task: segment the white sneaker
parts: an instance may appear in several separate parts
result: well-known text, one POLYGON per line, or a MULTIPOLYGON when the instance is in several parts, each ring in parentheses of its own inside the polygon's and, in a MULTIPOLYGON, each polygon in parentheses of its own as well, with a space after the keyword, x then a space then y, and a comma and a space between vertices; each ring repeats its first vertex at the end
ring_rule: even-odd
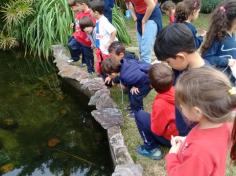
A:
POLYGON ((67 60, 68 63, 71 63, 75 61, 72 59, 67 60))

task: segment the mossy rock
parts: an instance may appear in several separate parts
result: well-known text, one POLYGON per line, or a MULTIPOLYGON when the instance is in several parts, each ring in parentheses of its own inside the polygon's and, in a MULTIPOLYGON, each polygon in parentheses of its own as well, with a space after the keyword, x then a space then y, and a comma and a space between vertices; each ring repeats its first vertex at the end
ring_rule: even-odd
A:
POLYGON ((18 127, 18 125, 17 121, 12 118, 3 118, 5 119, 1 119, 0 122, 0 127, 4 129, 13 129, 18 127))

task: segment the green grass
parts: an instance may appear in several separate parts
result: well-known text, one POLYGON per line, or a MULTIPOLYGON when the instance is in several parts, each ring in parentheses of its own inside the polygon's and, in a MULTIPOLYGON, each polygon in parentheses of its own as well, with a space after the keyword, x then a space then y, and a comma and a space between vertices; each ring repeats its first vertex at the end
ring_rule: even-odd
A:
MULTIPOLYGON (((142 144, 142 140, 138 132, 134 119, 130 118, 128 115, 127 111, 125 109, 128 105, 128 99, 127 94, 124 94, 123 103, 122 100, 122 94, 120 89, 119 86, 118 86, 111 89, 111 95, 115 102, 117 103, 121 110, 123 114, 124 120, 124 124, 122 127, 122 135, 123 133, 125 139, 125 143, 127 146, 130 154, 133 159, 136 163, 141 164, 144 170, 143 176, 162 176, 166 175, 165 170, 165 160, 155 161, 146 158, 138 155, 135 150, 138 145, 142 144)), ((137 43, 135 31, 135 27, 134 29, 135 23, 131 20, 130 20, 126 22, 129 33, 131 36, 132 41, 131 45, 126 46, 128 47, 138 47, 137 43)), ((197 28, 200 28, 207 29, 209 22, 208 24, 209 15, 204 14, 200 14, 199 19, 195 22, 194 23, 197 28)), ((150 112, 152 107, 152 103, 156 94, 154 90, 152 90, 144 100, 144 107, 147 112, 150 112)), ((226 175, 231 176, 236 175, 236 168, 232 166, 228 160, 226 175)), ((168 24, 168 20, 167 16, 163 16, 163 22, 164 26, 168 24)), ((168 148, 163 147, 162 150, 165 154, 168 153, 168 148)))

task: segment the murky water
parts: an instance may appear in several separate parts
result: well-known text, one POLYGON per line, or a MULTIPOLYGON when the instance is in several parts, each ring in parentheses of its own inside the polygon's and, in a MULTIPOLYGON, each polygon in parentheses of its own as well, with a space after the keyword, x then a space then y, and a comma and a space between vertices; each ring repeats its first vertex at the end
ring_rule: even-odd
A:
POLYGON ((21 53, 12 53, 0 52, 0 169, 3 176, 23 176, 27 175, 40 176, 47 176, 56 175, 60 176, 107 175, 111 175, 112 169, 112 164, 105 132, 94 120, 90 115, 90 111, 86 106, 87 100, 83 97, 79 98, 75 98, 61 91, 61 82, 57 79, 56 71, 49 62, 42 61, 29 57, 23 58, 21 53))

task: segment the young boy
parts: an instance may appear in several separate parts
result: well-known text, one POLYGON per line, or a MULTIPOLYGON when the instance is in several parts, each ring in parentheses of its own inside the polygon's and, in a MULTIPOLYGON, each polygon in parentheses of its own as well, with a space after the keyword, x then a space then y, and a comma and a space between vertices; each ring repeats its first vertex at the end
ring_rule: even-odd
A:
POLYGON ((161 9, 169 18, 169 24, 171 24, 175 22, 175 7, 176 9, 175 3, 172 3, 174 2, 167 0, 169 1, 165 1, 163 4, 162 2, 161 9))
POLYGON ((129 91, 128 95, 129 97, 131 112, 131 116, 134 116, 135 113, 143 109, 143 99, 149 92, 151 90, 150 83, 148 76, 148 71, 151 65, 144 62, 141 62, 135 59, 130 58, 126 57, 124 52, 120 52, 119 54, 115 54, 117 58, 113 58, 108 60, 109 61, 103 61, 102 66, 103 64, 103 68, 108 68, 103 70, 106 73, 113 76, 119 74, 120 81, 129 91))
MULTIPOLYGON (((76 30, 73 36, 75 40, 77 48, 81 51, 83 57, 84 57, 87 67, 88 72, 92 74, 93 72, 94 74, 94 60, 93 51, 91 48, 91 42, 86 33, 82 31, 79 25, 79 23, 76 27, 76 30)), ((92 11, 89 9, 87 0, 76 0, 76 3, 78 7, 81 11, 78 15, 77 13, 77 20, 81 20, 84 16, 87 16, 89 18, 95 23, 95 19, 93 19, 92 15, 92 11)))
MULTIPOLYGON (((116 30, 115 28, 108 20, 103 14, 104 8, 104 2, 99 0, 95 0, 89 3, 93 12, 93 16, 96 20, 96 24, 94 29, 93 30, 93 35, 94 33, 93 39, 94 37, 94 42, 96 49, 97 62, 96 63, 96 70, 98 74, 101 74, 101 62, 107 58, 109 57, 109 55, 108 48, 113 41, 117 40, 116 35, 116 30)), ((84 25, 83 27, 84 29, 83 30, 88 32, 90 35, 92 31, 88 31, 84 28, 89 27, 94 27, 92 26, 88 26, 84 25)))
POLYGON ((175 136, 179 134, 176 127, 175 118, 175 99, 174 95, 175 93, 173 85, 174 77, 172 69, 165 64, 161 63, 158 64, 154 64, 149 71, 149 76, 152 87, 156 90, 157 94, 154 101, 152 106, 152 110, 151 114, 144 111, 140 111, 135 114, 136 123, 140 134, 144 142, 145 143, 137 148, 137 152, 141 155, 154 159, 158 160, 162 158, 162 153, 158 145, 162 145, 170 147, 171 135, 175 136))
MULTIPOLYGON (((177 80, 178 75, 185 70, 190 69, 204 67, 206 66, 205 62, 197 51, 195 44, 194 38, 190 29, 184 24, 179 23, 175 23, 168 26, 163 29, 158 36, 155 43, 154 50, 158 60, 165 61, 175 70, 175 74, 177 80)), ((193 126, 188 124, 184 120, 180 112, 176 108, 176 123, 180 136, 186 136, 193 126)))

